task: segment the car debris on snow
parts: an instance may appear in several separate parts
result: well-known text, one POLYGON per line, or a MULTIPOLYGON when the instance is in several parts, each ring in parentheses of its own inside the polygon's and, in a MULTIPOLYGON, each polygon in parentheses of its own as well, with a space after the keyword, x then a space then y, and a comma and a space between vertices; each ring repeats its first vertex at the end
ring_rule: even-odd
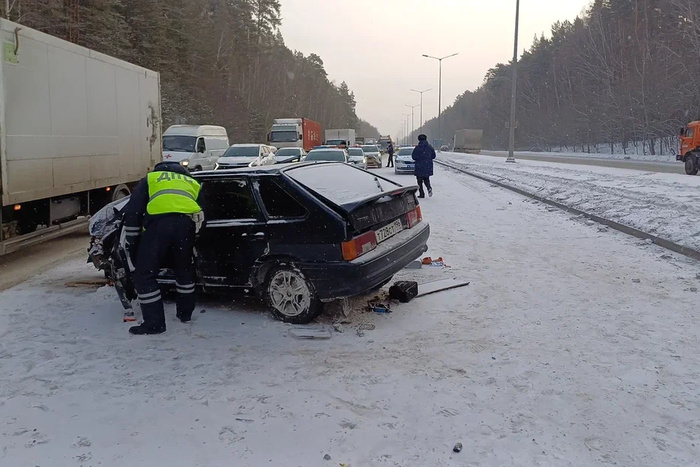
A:
POLYGON ((293 336, 300 339, 330 339, 332 335, 329 329, 324 326, 315 327, 313 326, 295 326, 290 329, 289 333, 293 336))

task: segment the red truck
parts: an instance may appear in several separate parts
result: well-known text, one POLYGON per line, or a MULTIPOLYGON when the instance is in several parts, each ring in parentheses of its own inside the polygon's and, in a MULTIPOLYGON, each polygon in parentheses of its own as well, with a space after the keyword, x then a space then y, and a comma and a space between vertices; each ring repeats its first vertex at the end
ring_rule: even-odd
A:
POLYGON ((268 142, 279 149, 289 147, 298 147, 302 148, 306 151, 313 149, 313 147, 321 145, 321 124, 306 118, 285 118, 283 119, 275 119, 268 135, 268 142))
POLYGON ((680 132, 680 140, 681 152, 676 157, 676 159, 685 163, 685 172, 689 175, 696 175, 700 167, 700 121, 695 121, 688 124, 687 128, 682 128, 680 132))

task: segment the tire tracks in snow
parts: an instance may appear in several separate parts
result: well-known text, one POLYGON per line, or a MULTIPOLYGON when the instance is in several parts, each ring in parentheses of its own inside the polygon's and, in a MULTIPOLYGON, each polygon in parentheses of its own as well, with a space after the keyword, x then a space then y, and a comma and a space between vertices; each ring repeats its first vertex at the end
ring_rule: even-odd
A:
MULTIPOLYGON (((442 161, 434 160, 437 164, 454 171, 468 175, 486 182, 517 193, 526 197, 557 208, 572 214, 583 217, 611 228, 631 236, 644 240, 649 240, 653 243, 661 247, 690 258, 700 261, 700 251, 691 248, 653 234, 600 216, 562 203, 528 191, 509 184, 502 181, 503 177, 499 180, 467 170, 462 167, 442 161)), ((562 183, 566 182, 571 184, 571 180, 562 179, 562 183)))

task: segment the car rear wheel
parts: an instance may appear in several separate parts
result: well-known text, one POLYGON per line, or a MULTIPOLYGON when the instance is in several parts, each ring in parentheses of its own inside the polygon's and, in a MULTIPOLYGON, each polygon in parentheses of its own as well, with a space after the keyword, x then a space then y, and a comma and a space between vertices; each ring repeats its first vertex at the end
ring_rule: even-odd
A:
POLYGON ((685 165, 685 171, 687 175, 697 175, 699 169, 698 168, 696 158, 694 153, 691 153, 686 156, 685 165))
POLYGON ((303 273, 292 265, 282 265, 273 269, 269 275, 264 290, 265 299, 275 318, 284 322, 296 324, 308 324, 323 311, 323 304, 318 298, 313 286, 303 273))

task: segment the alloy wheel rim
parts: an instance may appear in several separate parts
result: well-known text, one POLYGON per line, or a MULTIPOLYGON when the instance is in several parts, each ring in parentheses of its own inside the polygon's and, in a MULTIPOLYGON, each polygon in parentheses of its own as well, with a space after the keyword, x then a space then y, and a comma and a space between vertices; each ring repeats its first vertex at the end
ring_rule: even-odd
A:
POLYGON ((311 300, 310 296, 311 294, 306 282, 300 275, 294 272, 281 270, 275 273, 270 282, 269 291, 271 303, 274 308, 286 316, 293 317, 298 316, 310 308, 311 300))

